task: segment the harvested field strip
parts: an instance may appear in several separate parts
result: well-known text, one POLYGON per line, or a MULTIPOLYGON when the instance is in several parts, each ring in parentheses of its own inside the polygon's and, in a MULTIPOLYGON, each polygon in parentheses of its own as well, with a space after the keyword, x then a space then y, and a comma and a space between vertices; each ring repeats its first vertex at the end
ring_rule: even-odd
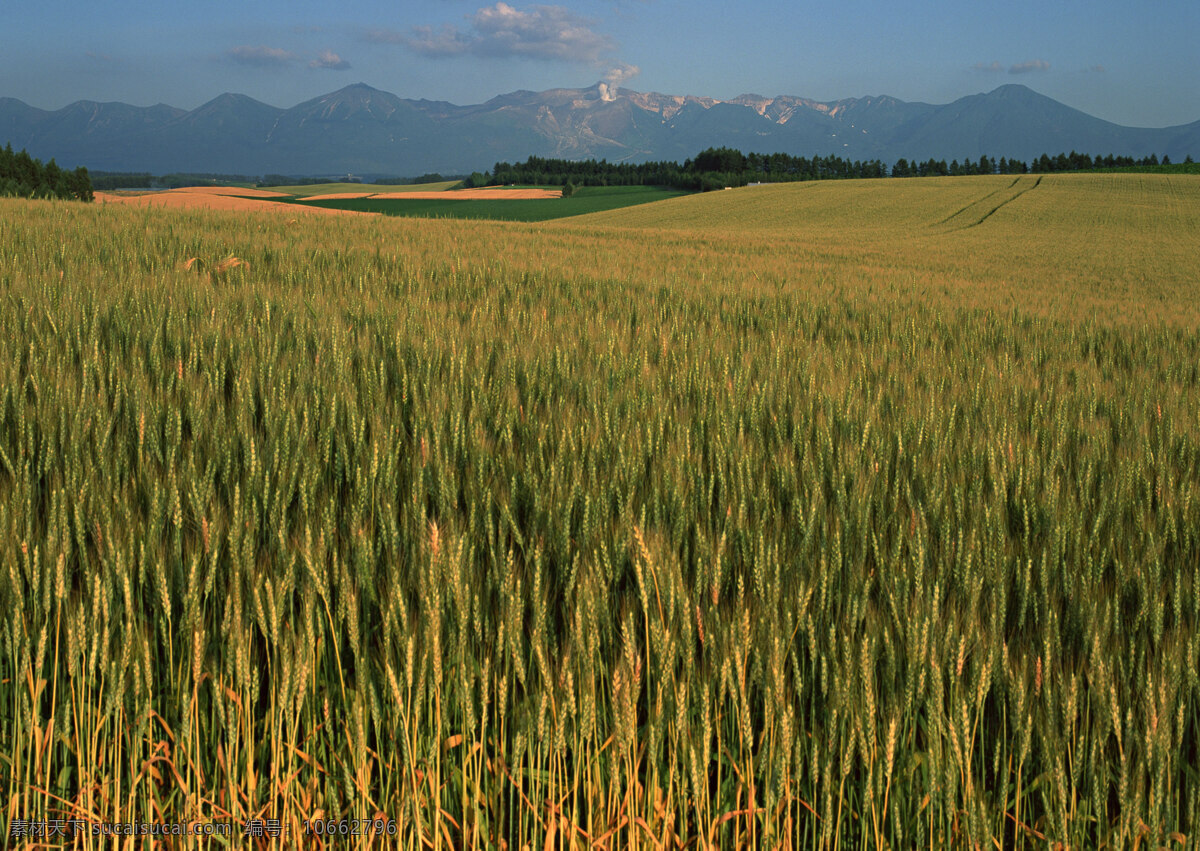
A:
POLYGON ((299 210, 315 212, 368 213, 407 217, 484 219, 522 221, 543 221, 657 201, 685 194, 681 191, 639 187, 604 187, 579 189, 572 197, 562 199, 560 188, 491 188, 467 190, 391 192, 379 193, 339 192, 300 197, 272 191, 224 187, 206 187, 199 189, 190 188, 134 194, 114 193, 97 193, 98 203, 155 208, 293 212, 299 210))
POLYGON ((309 197, 322 194, 398 192, 418 191, 422 192, 447 190, 459 185, 460 181, 451 180, 433 183, 409 184, 368 184, 349 182, 269 186, 264 188, 294 196, 302 196, 309 197))
POLYGON ((296 199, 301 201, 316 200, 372 199, 393 200, 435 200, 450 201, 473 200, 525 200, 552 199, 561 197, 561 189, 531 188, 508 189, 500 188, 476 188, 444 191, 418 191, 363 193, 350 192, 328 193, 307 196, 302 193, 297 194, 296 199))
POLYGON ((413 197, 415 193, 393 196, 340 198, 318 197, 286 201, 304 207, 324 207, 378 213, 390 216, 432 218, 455 218, 534 222, 558 219, 661 201, 687 194, 678 190, 667 190, 648 187, 587 187, 577 190, 571 197, 563 198, 559 190, 531 190, 527 189, 497 190, 505 195, 494 194, 481 197, 463 197, 450 193, 433 193, 428 197, 413 197), (531 197, 511 197, 517 193, 540 193, 531 197))
MULTIPOLYGON (((199 187, 132 194, 97 192, 96 203, 146 208, 187 209, 203 209, 233 211, 271 211, 296 213, 297 207, 291 204, 291 197, 272 191, 227 187, 199 187)), ((348 212, 313 206, 309 212, 348 212)))

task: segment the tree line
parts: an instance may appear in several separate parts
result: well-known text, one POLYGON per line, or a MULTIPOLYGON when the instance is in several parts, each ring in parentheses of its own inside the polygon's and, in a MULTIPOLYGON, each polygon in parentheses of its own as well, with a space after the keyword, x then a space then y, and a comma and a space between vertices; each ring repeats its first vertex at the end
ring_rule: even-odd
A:
POLYGON ((553 185, 563 186, 567 194, 582 186, 657 186, 700 191, 753 184, 835 179, 999 174, 1024 174, 1156 167, 1171 164, 1168 157, 1093 156, 1076 153, 1041 156, 1028 162, 1014 158, 981 156, 977 161, 932 159, 920 162, 900 158, 890 169, 880 160, 849 160, 835 155, 806 157, 786 154, 744 153, 731 147, 709 148, 683 163, 664 161, 637 163, 611 163, 606 160, 567 160, 532 156, 522 163, 497 162, 490 172, 476 172, 463 180, 466 187, 518 184, 553 185))
MULTIPOLYGON (((1092 156, 1072 151, 1068 154, 1061 153, 1053 157, 1045 154, 1029 162, 1001 157, 998 161, 983 154, 978 161, 973 162, 968 158, 961 163, 953 159, 948 165, 945 160, 909 161, 903 158, 899 159, 890 172, 893 177, 978 175, 983 174, 1042 174, 1059 172, 1092 171, 1158 167, 1172 165, 1169 156, 1164 155, 1161 160, 1154 153, 1140 159, 1128 156, 1092 156)), ((1193 164, 1190 154, 1185 160, 1185 164, 1193 164)))
POLYGON ((489 173, 476 172, 463 180, 465 187, 517 184, 556 185, 565 187, 626 186, 659 186, 695 191, 704 191, 756 182, 778 182, 825 179, 881 177, 887 176, 886 166, 880 161, 852 161, 836 156, 799 157, 786 154, 745 154, 732 148, 710 148, 681 164, 670 161, 656 161, 640 163, 611 163, 606 160, 586 160, 578 161, 531 156, 524 163, 497 162, 489 173))
POLYGON ((93 188, 87 169, 81 166, 72 171, 65 170, 58 166, 52 157, 46 164, 32 157, 23 149, 18 153, 14 153, 10 142, 0 152, 0 196, 13 197, 73 199, 91 202, 94 197, 93 188))
MULTIPOLYGON (((113 172, 99 171, 91 174, 93 186, 96 190, 141 189, 169 189, 237 184, 254 185, 259 178, 244 175, 204 173, 200 174, 184 173, 172 173, 164 175, 156 175, 144 172, 113 172)), ((274 175, 267 175, 269 179, 279 178, 281 184, 289 182, 297 183, 305 181, 274 175)), ((328 182, 325 178, 308 180, 311 183, 328 182)))

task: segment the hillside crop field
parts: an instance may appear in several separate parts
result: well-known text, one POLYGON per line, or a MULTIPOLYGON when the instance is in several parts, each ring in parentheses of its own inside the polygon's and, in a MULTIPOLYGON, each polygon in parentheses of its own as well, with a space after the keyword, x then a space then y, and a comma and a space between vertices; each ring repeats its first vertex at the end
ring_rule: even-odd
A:
POLYGON ((407 217, 478 219, 506 221, 539 222, 625 208, 685 195, 684 191, 640 186, 619 186, 615 187, 582 187, 568 197, 534 199, 506 198, 469 200, 451 197, 449 192, 445 199, 425 197, 410 199, 395 197, 346 198, 296 197, 293 202, 304 207, 317 207, 407 217))
MULTIPOLYGON (((0 608, 0 825, 13 848, 30 822, 230 824, 235 848, 248 819, 276 820, 281 834, 255 847, 554 848, 1185 848, 1200 836, 1200 271, 1200 177, 1138 174, 827 182, 721 191, 546 223, 268 215, 0 199, 0 608)), ((202 847, 195 836, 162 847, 202 847)))
POLYGON ((370 184, 343 182, 337 183, 306 184, 285 186, 263 186, 264 189, 301 197, 320 195, 367 192, 368 193, 379 193, 442 191, 448 190, 460 183, 457 179, 439 182, 415 184, 370 184))

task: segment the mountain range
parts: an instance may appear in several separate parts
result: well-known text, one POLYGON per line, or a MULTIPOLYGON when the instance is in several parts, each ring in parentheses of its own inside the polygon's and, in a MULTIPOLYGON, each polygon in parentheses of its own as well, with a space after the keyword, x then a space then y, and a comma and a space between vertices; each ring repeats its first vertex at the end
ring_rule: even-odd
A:
POLYGON ((572 159, 605 158, 611 161, 683 160, 706 148, 728 146, 747 152, 828 155, 893 163, 898 159, 978 159, 980 155, 1026 159, 1073 150, 1094 155, 1168 155, 1174 160, 1200 156, 1200 122, 1165 128, 1132 128, 1103 121, 1017 84, 938 105, 880 96, 821 102, 794 96, 763 97, 749 93, 729 100, 639 92, 601 82, 591 87, 511 92, 474 106, 407 99, 358 83, 283 110, 239 94, 224 94, 191 111, 160 104, 150 107, 80 101, 56 111, 45 111, 11 98, 0 98, 0 142, 71 169, 78 165, 104 171, 317 175, 339 174, 413 176, 431 172, 458 173, 488 170, 496 161, 522 161, 531 155, 572 159))

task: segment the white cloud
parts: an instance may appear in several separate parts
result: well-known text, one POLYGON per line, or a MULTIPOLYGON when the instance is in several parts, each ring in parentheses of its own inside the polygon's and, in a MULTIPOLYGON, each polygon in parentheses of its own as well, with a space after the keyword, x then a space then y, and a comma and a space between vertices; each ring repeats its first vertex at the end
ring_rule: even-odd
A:
POLYGON ((309 67, 314 69, 345 70, 351 67, 349 62, 330 50, 322 50, 316 59, 314 59, 309 63, 309 67))
POLYGON ((387 30, 373 30, 366 35, 372 42, 402 44, 426 56, 445 57, 467 54, 489 57, 522 57, 597 65, 617 47, 611 38, 595 29, 594 22, 558 5, 534 5, 521 10, 502 1, 494 5, 481 8, 468 18, 468 24, 463 27, 447 24, 437 27, 416 27, 406 33, 387 30))
POLYGON ((1032 72, 1041 72, 1050 70, 1050 63, 1044 60, 1037 59, 1012 65, 1009 69, 1009 74, 1020 74, 1032 72))
POLYGON ((973 66, 973 70, 992 73, 996 72, 1000 72, 1004 70, 1004 66, 999 61, 994 61, 990 63, 977 63, 973 66))

